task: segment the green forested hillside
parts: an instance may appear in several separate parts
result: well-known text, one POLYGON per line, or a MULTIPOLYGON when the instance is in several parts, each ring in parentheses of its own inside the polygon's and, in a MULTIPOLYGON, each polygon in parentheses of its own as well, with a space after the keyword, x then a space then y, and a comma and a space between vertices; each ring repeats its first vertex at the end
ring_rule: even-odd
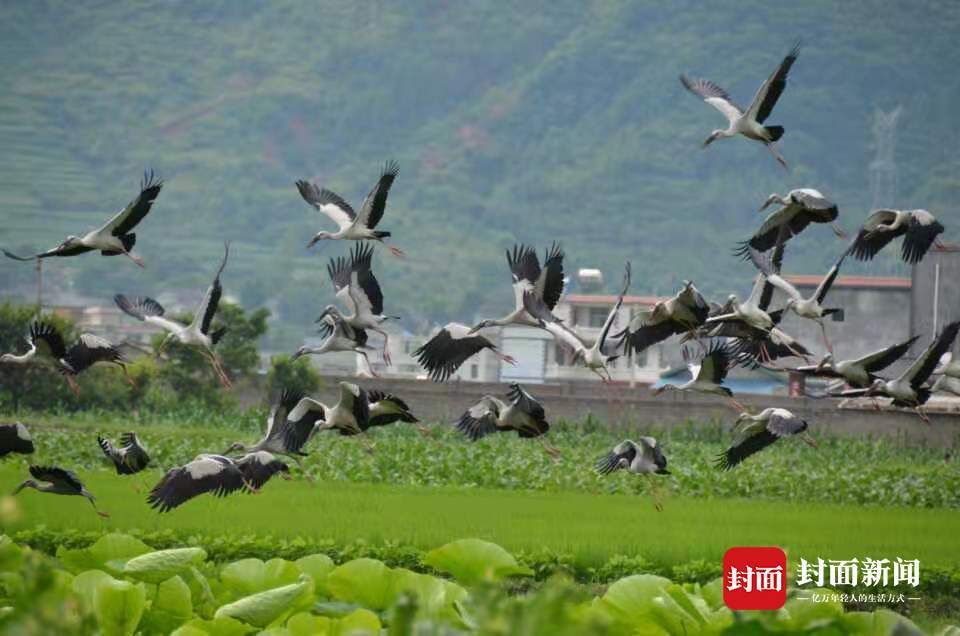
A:
MULTIPOLYGON (((331 225, 301 202, 293 180, 312 177, 358 203, 388 157, 402 164, 383 223, 410 257, 402 261, 380 253, 376 267, 392 313, 401 313, 412 330, 430 321, 502 312, 512 300, 502 251, 514 241, 565 243, 570 267, 600 267, 615 281, 626 258, 633 260, 636 293, 666 293, 685 277, 714 294, 746 286, 753 270, 730 256, 730 248, 759 222, 756 209, 768 193, 805 185, 821 188, 840 203, 843 224, 852 229, 872 204, 868 167, 874 156, 871 128, 875 111, 904 107, 897 134, 898 206, 928 207, 948 224, 948 239, 956 240, 960 168, 958 129, 960 4, 952 2, 737 3, 567 2, 239 2, 216 0, 204 2, 31 2, 0 5, 0 244, 19 251, 52 246, 66 234, 97 224, 135 195, 141 171, 153 167, 167 182, 154 211, 137 230, 146 272, 126 261, 91 255, 47 264, 50 286, 109 299, 116 291, 148 292, 207 284, 226 238, 234 241, 233 259, 223 280, 228 292, 249 305, 267 304, 275 311, 274 331, 301 335, 331 294, 324 263, 347 247, 329 244, 318 256, 303 249, 311 233, 331 225), (711 77, 745 103, 798 36, 805 44, 787 90, 769 122, 788 128, 781 147, 793 170, 786 175, 761 146, 738 139, 698 146, 723 118, 685 92, 676 78, 681 71, 711 77)), ((798 273, 819 272, 839 247, 827 230, 817 227, 791 247, 787 268, 798 273)), ((30 265, 0 262, 0 290, 28 289, 34 277, 30 265)), ((891 251, 860 271, 888 274, 902 271, 891 251)))

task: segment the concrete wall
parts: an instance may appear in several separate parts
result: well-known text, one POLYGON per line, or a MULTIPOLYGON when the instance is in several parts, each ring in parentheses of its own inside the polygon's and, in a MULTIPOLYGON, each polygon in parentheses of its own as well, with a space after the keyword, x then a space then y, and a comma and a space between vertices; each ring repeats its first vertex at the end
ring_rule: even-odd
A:
MULTIPOLYGON (((711 396, 667 394, 654 398, 647 389, 584 383, 529 385, 530 392, 543 402, 550 420, 580 420, 591 414, 613 426, 626 423, 653 424, 667 426, 691 421, 706 424, 718 419, 733 425, 735 413, 726 403, 711 396)), ((864 437, 892 436, 937 447, 952 448, 960 446, 960 410, 930 414, 931 424, 925 424, 912 412, 891 411, 877 412, 872 409, 838 409, 836 400, 793 399, 787 397, 742 395, 737 398, 754 412, 772 405, 787 408, 808 421, 813 435, 826 430, 834 434, 864 437)), ((393 392, 407 401, 415 414, 426 422, 454 422, 464 410, 485 394, 503 395, 507 385, 469 382, 439 384, 405 379, 361 380, 361 386, 393 392)), ((326 377, 324 386, 315 397, 330 404, 337 400, 339 379, 355 382, 354 378, 326 377)), ((258 392, 255 401, 262 400, 263 392, 258 392)))

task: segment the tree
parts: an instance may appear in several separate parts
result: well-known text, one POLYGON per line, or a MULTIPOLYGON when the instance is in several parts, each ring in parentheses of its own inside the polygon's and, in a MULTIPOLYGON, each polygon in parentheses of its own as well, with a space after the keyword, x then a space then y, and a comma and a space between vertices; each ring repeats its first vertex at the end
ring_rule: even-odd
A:
POLYGON ((306 394, 314 392, 319 386, 321 381, 319 373, 314 369, 307 358, 301 358, 295 361, 291 360, 290 356, 283 354, 272 358, 267 380, 268 396, 277 396, 283 389, 296 391, 306 394))
MULTIPOLYGON (((73 398, 63 380, 49 361, 39 356, 26 365, 0 363, 0 404, 16 412, 23 406, 44 409, 60 403, 67 403, 73 398)), ((27 351, 28 345, 26 341, 30 325, 37 317, 35 305, 15 305, 5 301, 0 307, 0 354, 7 353, 21 354, 27 351)), ((59 329, 68 343, 74 336, 73 325, 67 320, 54 314, 40 317, 59 329)))
MULTIPOLYGON (((270 314, 268 309, 260 308, 247 315, 243 308, 233 303, 221 302, 213 326, 214 330, 222 326, 226 327, 225 335, 214 348, 225 369, 232 379, 250 376, 256 372, 259 362, 258 340, 268 331, 267 320, 270 314)), ((179 396, 186 398, 197 398, 208 404, 219 406, 224 398, 218 379, 204 353, 196 347, 184 345, 172 339, 163 350, 166 358, 160 368, 160 376, 174 391, 179 396)), ((158 349, 166 334, 158 334, 152 341, 154 351, 158 349)), ((180 314, 175 319, 189 323, 193 317, 189 314, 180 314)))

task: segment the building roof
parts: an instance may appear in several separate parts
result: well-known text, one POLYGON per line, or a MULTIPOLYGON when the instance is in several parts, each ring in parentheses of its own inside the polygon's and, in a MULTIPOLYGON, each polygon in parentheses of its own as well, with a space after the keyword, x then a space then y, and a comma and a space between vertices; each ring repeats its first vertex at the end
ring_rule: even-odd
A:
MULTIPOLYGON (((604 294, 569 294, 562 297, 561 301, 576 305, 612 305, 617 301, 617 296, 604 294)), ((633 305, 652 305, 669 299, 655 296, 640 296, 628 295, 623 298, 624 304, 633 305)))
MULTIPOLYGON (((911 279, 899 277, 840 276, 833 283, 834 288, 844 287, 849 288, 872 289, 911 289, 911 279)), ((818 286, 823 278, 823 275, 792 275, 784 276, 786 280, 796 286, 813 287, 818 286)))

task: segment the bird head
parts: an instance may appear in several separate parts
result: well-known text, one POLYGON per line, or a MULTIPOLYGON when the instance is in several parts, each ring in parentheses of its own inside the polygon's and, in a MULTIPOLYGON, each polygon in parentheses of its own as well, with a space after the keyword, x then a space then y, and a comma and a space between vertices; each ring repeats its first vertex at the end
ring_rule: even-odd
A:
POLYGON ((789 298, 784 305, 784 311, 787 311, 791 310, 795 311, 796 309, 797 300, 794 298, 789 298))
POLYGON ((719 129, 713 131, 707 139, 703 142, 702 146, 705 148, 712 143, 722 135, 724 131, 719 129))
POLYGON ((830 353, 826 353, 820 361, 814 371, 818 372, 822 371, 828 367, 832 366, 833 360, 833 355, 830 353))
POLYGON ((784 200, 780 195, 776 193, 771 193, 765 201, 763 205, 759 208, 760 212, 764 210, 774 203, 780 203, 781 205, 785 204, 784 200))
POLYGON ((308 249, 312 247, 317 243, 322 240, 331 239, 333 235, 329 232, 325 231, 321 231, 314 235, 308 243, 306 247, 308 249))
POLYGON ((290 361, 293 362, 300 358, 308 353, 308 349, 306 346, 302 346, 294 352, 290 358, 290 361))
POLYGON ((234 442, 221 454, 225 456, 234 453, 242 453, 247 451, 245 445, 239 442, 234 442))
POLYGON ((72 247, 78 245, 81 241, 80 237, 73 235, 68 235, 61 245, 64 247, 72 247))
POLYGON ((32 479, 28 479, 20 484, 13 492, 12 495, 15 495, 25 488, 30 488, 39 489, 39 483, 32 479))
POLYGON ((876 395, 881 392, 885 384, 884 380, 880 378, 876 378, 871 384, 866 393, 869 396, 876 395))
POLYGON ((13 354, 7 353, 0 355, 0 363, 2 363, 10 361, 13 359, 13 354))
POLYGON ((470 334, 472 334, 485 328, 493 326, 493 321, 488 319, 484 319, 486 320, 482 320, 474 326, 467 332, 470 334))
POLYGON ((676 389, 675 385, 669 384, 666 384, 656 387, 652 390, 653 395, 657 396, 667 391, 671 391, 676 389))

